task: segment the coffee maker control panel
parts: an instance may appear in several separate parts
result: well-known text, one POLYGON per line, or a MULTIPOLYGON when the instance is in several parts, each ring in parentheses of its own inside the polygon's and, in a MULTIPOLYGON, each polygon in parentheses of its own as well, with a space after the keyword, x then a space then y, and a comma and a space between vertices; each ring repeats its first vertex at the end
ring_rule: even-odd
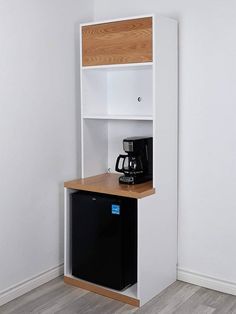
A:
POLYGON ((133 152, 133 141, 125 141, 124 139, 123 143, 123 147, 124 151, 128 153, 129 152, 133 152))
POLYGON ((119 180, 120 182, 129 184, 133 184, 134 182, 134 178, 132 177, 121 176, 119 180))

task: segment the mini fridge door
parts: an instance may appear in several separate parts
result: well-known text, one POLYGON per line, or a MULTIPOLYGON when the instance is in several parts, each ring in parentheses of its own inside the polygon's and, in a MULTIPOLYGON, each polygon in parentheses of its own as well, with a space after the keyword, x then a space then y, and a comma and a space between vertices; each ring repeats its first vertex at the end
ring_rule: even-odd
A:
POLYGON ((136 220, 135 216, 137 213, 135 206, 135 200, 132 201, 134 208, 128 206, 124 198, 110 196, 97 193, 83 192, 81 191, 76 193, 72 194, 72 275, 81 279, 118 290, 121 290, 131 283, 132 276, 129 272, 129 267, 136 268, 133 264, 136 258, 132 252, 135 252, 135 235, 130 237, 128 233, 132 232, 132 224, 136 224, 136 220), (130 225, 130 214, 128 219, 127 217, 128 212, 133 212, 133 221, 130 225), (130 242, 130 238, 134 247, 129 250, 130 242))

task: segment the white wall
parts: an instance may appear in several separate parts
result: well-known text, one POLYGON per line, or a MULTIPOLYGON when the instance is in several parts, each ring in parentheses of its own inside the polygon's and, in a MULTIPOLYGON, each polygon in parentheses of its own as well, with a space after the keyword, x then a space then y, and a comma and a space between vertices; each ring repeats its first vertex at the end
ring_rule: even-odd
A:
POLYGON ((79 23, 91 20, 93 13, 92 1, 74 0, 0 0, 0 201, 0 293, 9 287, 58 265, 63 262, 63 181, 73 178, 79 174, 79 146, 78 81, 78 42, 75 38, 79 23))
POLYGON ((130 0, 111 1, 107 0, 95 0, 95 16, 98 20, 156 12, 157 13, 178 19, 180 23, 180 37, 179 41, 180 63, 180 130, 179 195, 179 264, 180 268, 226 280, 236 282, 236 251, 235 247, 236 233, 236 73, 236 0, 200 0, 196 1, 180 0, 144 0, 140 1, 130 0))

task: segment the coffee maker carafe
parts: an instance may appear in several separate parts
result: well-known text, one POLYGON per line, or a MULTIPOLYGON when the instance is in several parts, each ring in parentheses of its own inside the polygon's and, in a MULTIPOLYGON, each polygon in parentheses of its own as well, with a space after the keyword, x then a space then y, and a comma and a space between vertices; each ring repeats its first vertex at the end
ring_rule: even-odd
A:
POLYGON ((124 173, 124 175, 119 178, 119 183, 130 184, 135 184, 144 182, 152 180, 152 149, 153 141, 152 137, 131 137, 123 140, 123 148, 127 155, 119 155, 116 161, 115 171, 124 173))

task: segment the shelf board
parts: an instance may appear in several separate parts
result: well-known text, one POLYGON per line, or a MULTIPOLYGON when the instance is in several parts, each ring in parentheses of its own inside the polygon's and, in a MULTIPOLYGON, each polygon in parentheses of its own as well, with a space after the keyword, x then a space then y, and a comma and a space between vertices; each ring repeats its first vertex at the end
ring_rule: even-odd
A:
POLYGON ((83 119, 93 119, 110 120, 133 120, 148 121, 152 121, 153 119, 154 118, 150 115, 116 115, 112 115, 108 114, 106 115, 83 115, 83 119))
POLYGON ((121 196, 134 198, 139 199, 151 195, 155 193, 155 189, 153 187, 153 182, 151 181, 146 182, 134 185, 119 184, 119 180, 120 174, 110 173, 106 173, 86 178, 69 181, 64 183, 64 187, 77 190, 81 190, 94 192, 107 194, 121 196))
POLYGON ((141 63, 137 63, 119 64, 102 65, 92 66, 83 66, 80 68, 84 71, 91 70, 112 70, 116 71, 119 70, 135 70, 150 69, 152 68, 153 62, 145 62, 141 63))

